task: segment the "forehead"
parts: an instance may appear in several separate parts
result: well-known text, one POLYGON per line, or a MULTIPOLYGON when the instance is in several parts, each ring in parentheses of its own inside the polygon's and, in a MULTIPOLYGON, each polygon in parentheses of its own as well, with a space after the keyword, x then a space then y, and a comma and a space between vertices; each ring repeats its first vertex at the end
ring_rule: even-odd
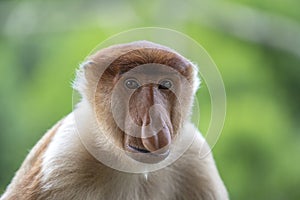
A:
POLYGON ((158 76, 167 75, 171 76, 180 75, 180 73, 175 69, 173 67, 161 64, 153 63, 149 63, 151 64, 144 64, 137 66, 133 68, 129 68, 125 70, 124 70, 119 74, 124 75, 133 75, 158 76))
POLYGON ((179 55, 175 53, 168 51, 160 49, 150 48, 144 48, 142 49, 138 49, 130 51, 118 57, 110 64, 109 69, 113 74, 122 74, 127 72, 137 67, 140 69, 133 70, 140 73, 149 74, 171 74, 175 72, 179 73, 187 78, 191 77, 192 71, 192 67, 190 63, 186 59, 179 55))

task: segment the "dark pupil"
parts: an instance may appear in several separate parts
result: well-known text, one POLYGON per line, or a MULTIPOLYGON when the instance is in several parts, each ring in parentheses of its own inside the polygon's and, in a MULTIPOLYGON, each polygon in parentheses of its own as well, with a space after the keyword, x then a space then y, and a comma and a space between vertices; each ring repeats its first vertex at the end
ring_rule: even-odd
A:
POLYGON ((132 80, 128 80, 126 83, 126 86, 131 89, 134 89, 138 87, 138 83, 136 81, 132 80))
POLYGON ((160 89, 167 89, 171 88, 172 85, 170 81, 164 81, 160 83, 159 88, 160 89))

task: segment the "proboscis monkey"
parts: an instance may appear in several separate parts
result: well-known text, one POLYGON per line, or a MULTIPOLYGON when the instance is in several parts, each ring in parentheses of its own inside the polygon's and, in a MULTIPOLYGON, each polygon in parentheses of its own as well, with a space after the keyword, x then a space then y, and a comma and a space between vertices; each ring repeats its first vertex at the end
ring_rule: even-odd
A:
POLYGON ((32 149, 3 195, 0 200, 66 200, 70 199, 105 200, 117 199, 124 200, 184 200, 228 200, 226 189, 220 177, 211 153, 203 155, 210 150, 205 140, 190 121, 191 110, 195 93, 199 84, 196 67, 188 60, 170 48, 147 41, 139 41, 126 44, 115 45, 101 50, 92 55, 81 65, 74 83, 74 87, 81 95, 81 100, 77 105, 74 111, 54 125, 32 149), (183 142, 193 134, 192 141, 183 142))

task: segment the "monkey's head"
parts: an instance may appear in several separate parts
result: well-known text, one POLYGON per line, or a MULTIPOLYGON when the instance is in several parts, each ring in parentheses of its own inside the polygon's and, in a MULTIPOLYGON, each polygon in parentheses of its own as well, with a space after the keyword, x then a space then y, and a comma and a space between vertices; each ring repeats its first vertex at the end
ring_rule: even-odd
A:
POLYGON ((140 41, 127 44, 117 45, 100 50, 93 55, 83 64, 82 71, 83 76, 79 82, 79 90, 82 94, 89 102, 93 110, 103 137, 110 138, 113 144, 122 149, 131 157, 136 160, 147 163, 155 163, 164 159, 168 156, 172 142, 180 132, 180 130, 184 122, 189 116, 196 87, 199 81, 195 78, 197 73, 192 63, 176 52, 166 47, 146 41, 140 41))

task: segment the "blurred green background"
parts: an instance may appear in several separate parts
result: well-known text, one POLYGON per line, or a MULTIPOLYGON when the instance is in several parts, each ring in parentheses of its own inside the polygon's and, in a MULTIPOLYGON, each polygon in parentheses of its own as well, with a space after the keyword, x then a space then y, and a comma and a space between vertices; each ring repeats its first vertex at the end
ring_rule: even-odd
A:
MULTIPOLYGON (((218 66, 225 83, 228 104, 226 122, 221 136, 213 150, 219 170, 233 200, 300 199, 300 83, 300 0, 245 0, 207 1, 189 0, 185 1, 167 0, 137 1, 98 1, 70 0, 55 1, 45 0, 4 1, 0 0, 0 89, 1 93, 0 104, 0 194, 2 193, 30 149, 49 127, 72 110, 72 95, 71 82, 74 77, 75 69, 97 44, 116 33, 136 27, 157 26, 178 30, 192 37, 206 49, 218 66)), ((200 129, 205 129, 208 117, 203 116, 204 123, 200 129)), ((201 96, 201 90, 197 93, 201 96)))

